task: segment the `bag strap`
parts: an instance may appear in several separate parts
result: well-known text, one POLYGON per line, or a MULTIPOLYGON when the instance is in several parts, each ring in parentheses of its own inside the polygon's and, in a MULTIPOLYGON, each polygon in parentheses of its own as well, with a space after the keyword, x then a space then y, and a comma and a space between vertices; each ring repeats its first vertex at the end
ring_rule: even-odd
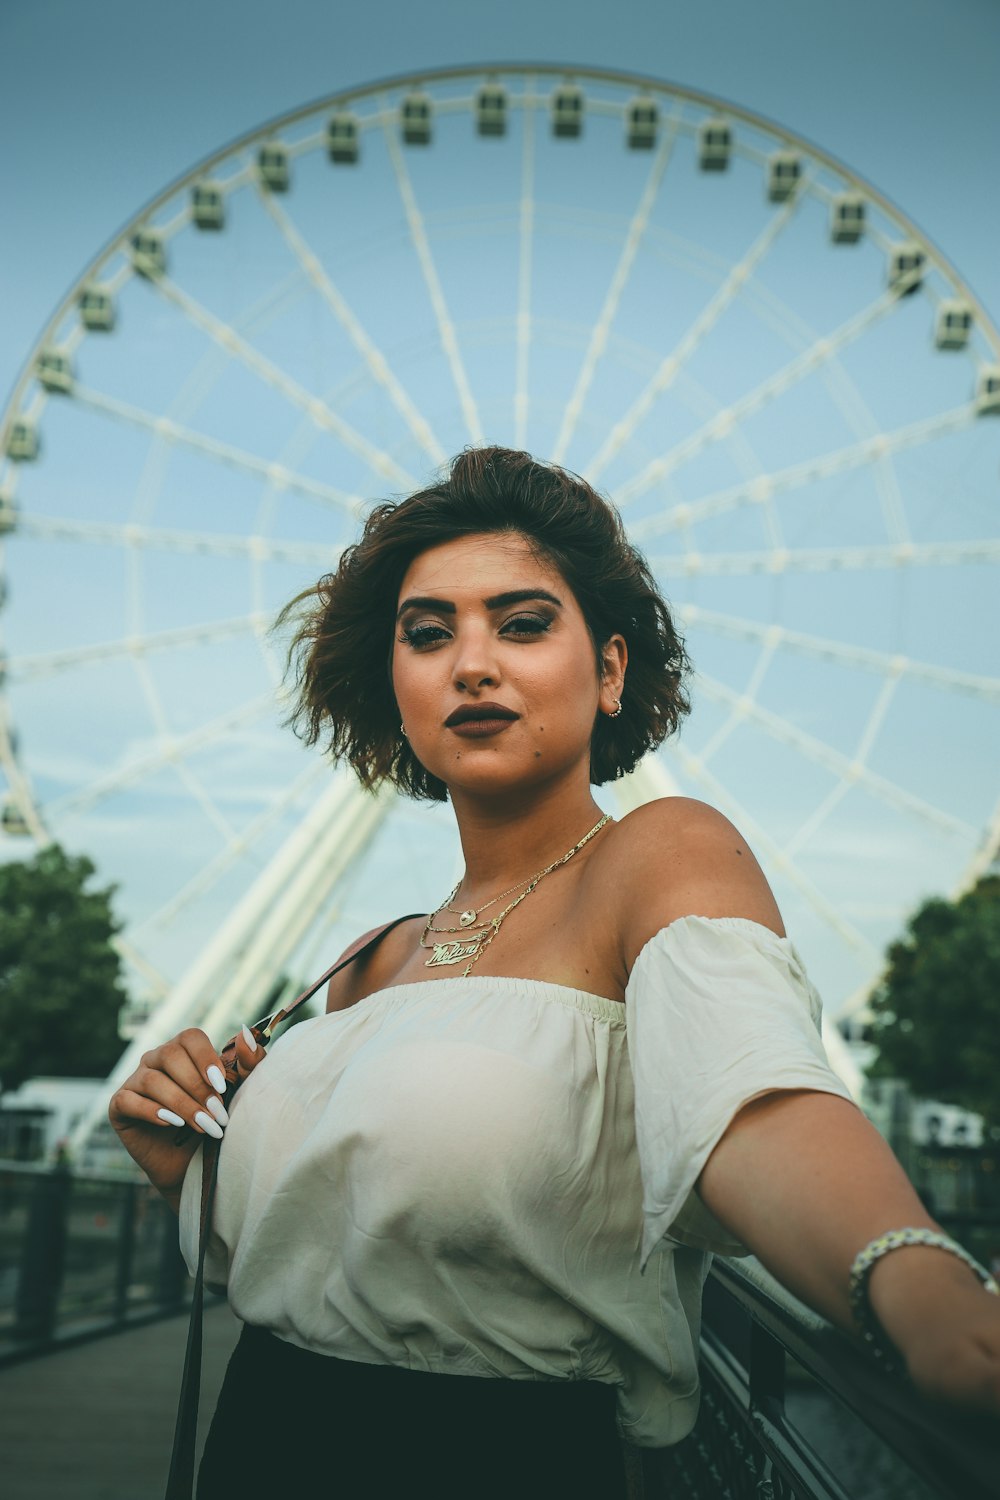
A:
MULTIPOLYGON (((192 1500, 202 1357, 204 1270, 219 1167, 219 1143, 206 1135, 203 1145, 199 1252, 190 1312, 188 1334, 165 1500, 192 1500)), ((277 1025, 286 1019, 337 973, 373 950, 387 934, 402 923, 425 914, 406 914, 366 933, 347 949, 333 966, 289 1005, 256 1023, 252 1029, 258 1042, 266 1043, 277 1025)))

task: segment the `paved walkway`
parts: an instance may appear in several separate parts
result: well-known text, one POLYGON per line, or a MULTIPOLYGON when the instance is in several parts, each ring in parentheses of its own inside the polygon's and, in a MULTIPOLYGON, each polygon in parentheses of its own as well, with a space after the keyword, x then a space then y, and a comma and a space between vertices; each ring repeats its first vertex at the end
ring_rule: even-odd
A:
MULTIPOLYGON (((185 1316, 166 1319, 128 1332, 106 1336, 57 1353, 32 1359, 0 1370, 0 1489, 5 1500, 161 1500, 167 1474, 188 1320, 185 1316)), ((238 1323, 224 1303, 205 1311, 200 1439, 204 1437, 228 1358, 237 1337, 238 1323)))

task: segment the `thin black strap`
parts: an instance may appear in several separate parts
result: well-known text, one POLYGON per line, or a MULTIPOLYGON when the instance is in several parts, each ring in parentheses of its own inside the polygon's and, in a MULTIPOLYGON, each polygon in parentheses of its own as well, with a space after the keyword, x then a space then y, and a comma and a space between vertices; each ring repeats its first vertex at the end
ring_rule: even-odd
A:
POLYGON ((307 1001, 327 982, 337 973, 376 947, 388 933, 404 922, 417 919, 424 920, 426 913, 401 916, 374 930, 371 934, 347 950, 343 956, 290 1004, 255 1023, 253 1030, 262 1032, 268 1041, 273 1029, 289 1017, 299 1006, 307 1001))
MULTIPOLYGON (((207 1136, 203 1144, 201 1219, 198 1261, 191 1304, 188 1333, 170 1466, 164 1500, 192 1500, 202 1357, 204 1270, 219 1167, 219 1143, 207 1136)), ((375 930, 370 937, 351 949, 290 1005, 257 1023, 255 1027, 269 1039, 271 1028, 286 1018, 337 973, 373 950, 389 932, 404 922, 426 914, 408 914, 392 921, 375 930)))
MULTIPOLYGON (((192 1500, 194 1492, 194 1470, 202 1358, 204 1281, 204 1270, 209 1234, 203 1231, 200 1237, 199 1254, 190 1311, 188 1332, 170 1465, 164 1500, 192 1500)), ((203 1204, 207 1204, 209 1215, 214 1201, 220 1153, 215 1149, 211 1154, 211 1164, 203 1156, 202 1171, 209 1173, 207 1192, 203 1190, 203 1204)))

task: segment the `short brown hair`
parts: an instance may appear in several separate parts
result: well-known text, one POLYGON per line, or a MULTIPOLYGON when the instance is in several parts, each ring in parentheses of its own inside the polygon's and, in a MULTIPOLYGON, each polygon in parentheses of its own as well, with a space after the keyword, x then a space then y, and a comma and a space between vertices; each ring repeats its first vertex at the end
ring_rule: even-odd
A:
POLYGON ((487 533, 519 533, 563 576, 576 598, 593 641, 599 671, 601 646, 616 632, 625 637, 629 652, 627 682, 619 716, 598 715, 591 743, 591 781, 598 785, 631 771, 645 753, 665 741, 691 707, 682 684, 690 664, 668 608, 642 555, 629 542, 617 511, 581 477, 501 446, 469 448, 452 461, 446 477, 399 501, 379 502, 368 516, 360 541, 344 550, 336 570, 290 602, 278 620, 298 624, 288 655, 295 668, 297 703, 290 720, 307 744, 323 740, 334 757, 348 761, 367 788, 387 780, 412 797, 446 800, 446 786, 417 760, 401 730, 389 669, 399 588, 412 559, 430 548, 461 537, 487 533))

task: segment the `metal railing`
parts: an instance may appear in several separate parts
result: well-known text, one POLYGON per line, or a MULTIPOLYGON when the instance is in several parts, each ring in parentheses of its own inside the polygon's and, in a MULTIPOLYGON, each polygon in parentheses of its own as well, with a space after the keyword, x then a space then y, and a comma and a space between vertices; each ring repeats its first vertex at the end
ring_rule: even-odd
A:
POLYGON ((903 1377, 886 1373, 854 1342, 801 1304, 754 1261, 715 1262, 705 1290, 702 1342, 702 1405, 694 1432, 676 1447, 645 1455, 646 1494, 653 1500, 721 1500, 969 1500, 996 1500, 1000 1470, 1000 1422, 952 1411, 923 1400, 903 1377))
POLYGON ((47 1168, 0 1160, 0 1365, 73 1341, 112 1331, 181 1310, 189 1296, 187 1272, 178 1248, 176 1218, 148 1183, 60 1167, 47 1168))

